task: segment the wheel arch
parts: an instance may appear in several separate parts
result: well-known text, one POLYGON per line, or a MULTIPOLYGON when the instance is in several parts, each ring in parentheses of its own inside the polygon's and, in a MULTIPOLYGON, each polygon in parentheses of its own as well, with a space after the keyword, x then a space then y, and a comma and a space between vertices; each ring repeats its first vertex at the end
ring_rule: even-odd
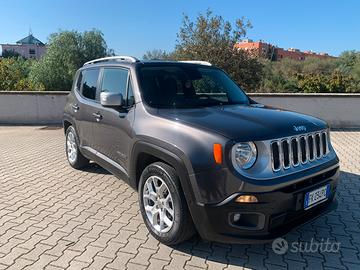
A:
POLYGON ((73 126, 73 125, 70 121, 65 119, 64 121, 63 119, 63 125, 64 133, 66 134, 67 129, 71 126, 73 126))
POLYGON ((188 204, 193 204, 195 196, 194 194, 193 185, 191 184, 189 174, 193 173, 191 165, 187 164, 187 162, 182 155, 181 151, 170 145, 165 144, 160 146, 161 145, 154 144, 154 142, 138 141, 134 145, 132 152, 131 157, 129 172, 130 180, 130 184, 133 188, 137 189, 141 174, 144 168, 150 164, 159 161, 163 162, 169 165, 174 168, 180 180, 181 187, 183 191, 188 204))
POLYGON ((73 126, 77 132, 76 126, 74 120, 69 114, 65 113, 64 113, 62 121, 64 132, 65 134, 66 132, 66 130, 71 126, 73 126))
POLYGON ((68 129, 71 125, 74 128, 77 135, 77 137, 79 141, 80 151, 82 152, 81 146, 82 144, 82 139, 80 138, 77 126, 75 123, 75 122, 70 116, 64 115, 63 119, 62 121, 64 134, 66 135, 67 128, 68 129))

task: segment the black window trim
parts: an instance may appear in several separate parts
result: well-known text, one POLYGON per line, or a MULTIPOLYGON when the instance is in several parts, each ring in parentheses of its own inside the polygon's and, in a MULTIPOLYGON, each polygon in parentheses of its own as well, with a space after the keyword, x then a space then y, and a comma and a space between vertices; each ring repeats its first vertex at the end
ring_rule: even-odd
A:
POLYGON ((134 90, 134 86, 133 86, 131 78, 130 73, 129 74, 127 83, 126 98, 126 108, 129 109, 131 108, 136 104, 134 90), (131 86, 134 99, 134 103, 130 106, 129 105, 129 90, 131 84, 131 86))
MULTIPOLYGON (((80 89, 78 89, 78 92, 82 98, 86 100, 92 102, 101 104, 99 103, 101 102, 97 99, 97 95, 99 88, 100 84, 99 83, 102 73, 101 72, 101 68, 97 67, 90 67, 92 68, 88 68, 80 70, 78 77, 79 75, 80 77, 80 73, 85 72, 89 70, 93 70, 98 69, 99 71, 99 72, 96 85, 96 90, 95 99, 91 99, 84 96, 82 92, 83 88, 84 76, 85 78, 84 73, 82 76, 80 89)), ((75 87, 77 88, 77 84, 75 87)))
MULTIPOLYGON (((80 95, 80 89, 78 87, 79 78, 82 73, 82 70, 78 70, 80 71, 77 71, 74 77, 74 80, 72 88, 75 93, 75 91, 78 92, 80 95)), ((81 86, 80 87, 81 89, 81 86)))
MULTIPOLYGON (((125 100, 126 107, 124 108, 129 109, 135 105, 135 103, 131 106, 127 106, 128 104, 129 85, 131 82, 131 69, 125 67, 119 66, 105 66, 100 68, 100 74, 99 79, 100 77, 98 84, 99 82, 99 87, 97 88, 96 99, 99 99, 101 90, 100 89, 102 85, 103 79, 103 74, 105 69, 120 69, 125 70, 128 72, 127 77, 126 87, 124 100, 125 100)), ((133 89, 133 85, 132 83, 132 87, 133 89)), ((133 91, 134 93, 134 88, 133 91)))

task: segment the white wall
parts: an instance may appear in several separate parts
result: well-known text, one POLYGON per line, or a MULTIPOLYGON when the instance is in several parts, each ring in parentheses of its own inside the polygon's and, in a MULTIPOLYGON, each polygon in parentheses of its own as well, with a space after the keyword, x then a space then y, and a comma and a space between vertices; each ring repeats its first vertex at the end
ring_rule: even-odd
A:
MULTIPOLYGON (((315 116, 325 120, 334 128, 360 128, 360 94, 266 94, 249 94, 250 97, 259 102, 268 105, 282 108, 307 114, 315 116)), ((60 124, 61 122, 64 106, 68 92, 12 92, 0 91, 0 124, 60 124)))
POLYGON ((326 121, 334 128, 360 128, 360 94, 250 94, 248 95, 256 101, 267 105, 304 113, 320 118, 326 121))
POLYGON ((0 124, 60 124, 62 118, 64 105, 66 101, 66 96, 68 92, 8 92, 0 91, 0 124))

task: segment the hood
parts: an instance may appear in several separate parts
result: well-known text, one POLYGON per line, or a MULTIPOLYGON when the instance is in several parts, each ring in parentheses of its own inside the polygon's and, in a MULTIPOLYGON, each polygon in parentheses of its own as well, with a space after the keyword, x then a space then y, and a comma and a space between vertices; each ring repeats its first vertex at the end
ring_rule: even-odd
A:
POLYGON ((327 124, 323 121, 314 117, 294 112, 271 107, 263 106, 228 105, 226 106, 220 106, 188 109, 159 109, 157 113, 162 117, 188 125, 218 133, 228 138, 243 141, 251 141, 265 140, 295 135, 316 131, 327 128, 327 124))

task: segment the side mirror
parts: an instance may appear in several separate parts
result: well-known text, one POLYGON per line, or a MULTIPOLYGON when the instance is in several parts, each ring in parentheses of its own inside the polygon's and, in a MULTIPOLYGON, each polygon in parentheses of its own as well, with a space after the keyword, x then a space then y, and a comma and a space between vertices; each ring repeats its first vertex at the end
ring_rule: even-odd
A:
POLYGON ((123 106, 124 104, 124 102, 122 94, 117 93, 105 92, 101 92, 100 95, 100 102, 102 106, 107 107, 123 106))

